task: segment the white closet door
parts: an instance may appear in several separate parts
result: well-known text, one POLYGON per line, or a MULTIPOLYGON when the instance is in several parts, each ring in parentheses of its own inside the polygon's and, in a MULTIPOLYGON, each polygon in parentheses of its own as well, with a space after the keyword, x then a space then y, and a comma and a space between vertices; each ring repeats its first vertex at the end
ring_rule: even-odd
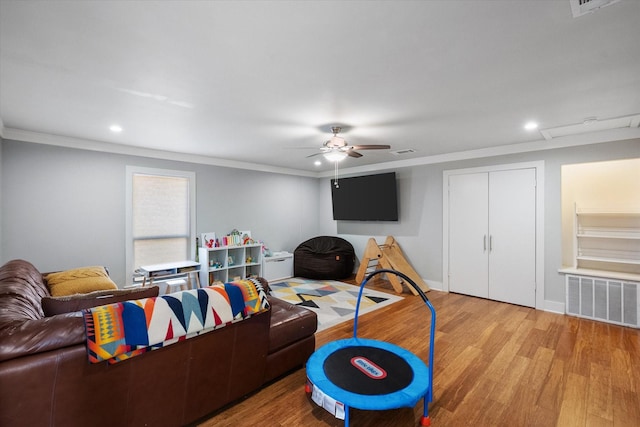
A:
POLYGON ((518 169, 512 170, 489 172, 489 233, 490 237, 489 260, 489 298, 495 300, 527 306, 535 307, 536 239, 536 169, 518 169))
POLYGON ((449 287, 450 291, 481 297, 488 298, 488 237, 487 233, 488 227, 488 173, 475 173, 473 174, 455 175, 449 176, 449 287))

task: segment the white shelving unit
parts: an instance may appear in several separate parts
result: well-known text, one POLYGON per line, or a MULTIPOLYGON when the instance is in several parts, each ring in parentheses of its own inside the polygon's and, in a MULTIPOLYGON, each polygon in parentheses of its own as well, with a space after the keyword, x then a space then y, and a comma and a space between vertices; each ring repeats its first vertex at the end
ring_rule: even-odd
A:
POLYGON ((262 244, 251 244, 241 246, 231 246, 208 248, 199 247, 199 260, 201 265, 200 272, 200 281, 203 287, 218 282, 226 283, 237 278, 244 278, 250 276, 262 276, 262 244))
POLYGON ((580 208, 576 206, 575 213, 574 240, 574 268, 617 272, 621 273, 640 274, 640 211, 620 210, 609 210, 580 208))
POLYGON ((574 218, 574 244, 573 248, 574 260, 572 268, 564 268, 559 271, 566 275, 566 314, 627 326, 640 327, 640 211, 620 209, 616 210, 585 208, 576 206, 574 218))

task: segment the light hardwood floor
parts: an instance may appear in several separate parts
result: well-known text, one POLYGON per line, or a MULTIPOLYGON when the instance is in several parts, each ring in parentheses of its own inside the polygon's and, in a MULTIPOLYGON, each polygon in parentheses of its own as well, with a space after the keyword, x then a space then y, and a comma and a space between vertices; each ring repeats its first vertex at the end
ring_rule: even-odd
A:
MULTIPOLYGON (((640 330, 581 319, 457 294, 432 291, 427 294, 437 311, 437 320, 434 369, 434 400, 429 407, 433 427, 466 426, 599 426, 640 427, 640 330)), ((301 368, 202 422, 201 427, 226 426, 342 426, 343 422, 316 406, 304 392, 305 371, 301 368)), ((358 336, 372 338, 401 345, 427 361, 428 311, 421 299, 406 292, 402 301, 359 318, 358 336)), ((418 426, 422 410, 422 401, 416 407, 385 411, 351 411, 351 426, 418 426)), ((317 346, 352 335, 353 322, 346 322, 317 334, 317 346)), ((370 288, 394 293, 386 281, 376 280, 370 288)))

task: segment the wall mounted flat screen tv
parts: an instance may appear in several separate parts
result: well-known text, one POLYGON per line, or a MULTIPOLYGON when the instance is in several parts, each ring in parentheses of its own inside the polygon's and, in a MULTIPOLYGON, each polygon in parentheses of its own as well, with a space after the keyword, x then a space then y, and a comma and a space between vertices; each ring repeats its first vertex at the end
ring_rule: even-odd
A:
POLYGON ((338 179, 338 187, 335 186, 335 180, 331 180, 333 215, 334 220, 373 221, 398 221, 396 179, 395 172, 381 174, 338 179))

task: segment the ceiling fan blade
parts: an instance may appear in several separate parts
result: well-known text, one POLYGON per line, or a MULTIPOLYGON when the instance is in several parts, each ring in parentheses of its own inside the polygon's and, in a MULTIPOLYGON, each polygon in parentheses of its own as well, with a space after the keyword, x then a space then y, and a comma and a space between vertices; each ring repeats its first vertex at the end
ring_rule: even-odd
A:
POLYGON ((359 153, 351 149, 352 150, 346 151, 348 155, 348 156, 356 158, 362 157, 362 154, 359 153))
POLYGON ((319 152, 317 153, 316 153, 306 156, 306 158, 308 158, 323 154, 325 153, 319 152))
POLYGON ((380 149, 390 149, 390 145, 356 145, 352 146, 352 149, 357 150, 361 150, 380 149))

